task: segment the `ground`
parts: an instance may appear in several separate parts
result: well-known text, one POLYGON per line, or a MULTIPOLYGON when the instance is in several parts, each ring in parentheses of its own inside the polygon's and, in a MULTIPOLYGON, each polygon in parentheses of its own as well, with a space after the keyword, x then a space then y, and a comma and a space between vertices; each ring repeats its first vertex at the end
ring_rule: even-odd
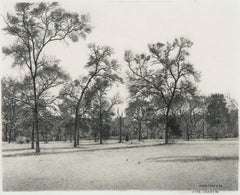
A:
POLYGON ((29 149, 30 144, 3 143, 2 147, 3 163, 3 191, 25 191, 48 190, 125 190, 133 189, 144 190, 221 190, 234 191, 238 189, 238 140, 230 139, 232 140, 206 141, 202 140, 194 141, 177 141, 173 144, 165 145, 159 140, 145 140, 140 143, 135 140, 133 143, 117 143, 117 141, 109 141, 102 145, 97 144, 90 140, 81 142, 79 148, 73 148, 72 143, 66 142, 50 142, 47 144, 41 143, 42 150, 40 155, 35 155, 33 150, 29 149))

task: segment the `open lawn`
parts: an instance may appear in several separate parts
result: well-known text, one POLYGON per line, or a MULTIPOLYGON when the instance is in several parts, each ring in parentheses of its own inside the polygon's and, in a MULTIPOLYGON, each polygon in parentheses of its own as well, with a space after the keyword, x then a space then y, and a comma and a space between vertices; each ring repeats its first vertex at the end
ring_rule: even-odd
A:
POLYGON ((51 142, 47 144, 41 143, 42 150, 40 155, 35 155, 33 150, 29 149, 30 144, 2 143, 3 165, 3 191, 25 191, 48 190, 126 190, 130 189, 147 190, 238 190, 238 140, 230 139, 232 140, 206 141, 177 141, 173 144, 165 145, 160 141, 152 140, 145 140, 140 143, 136 141, 132 143, 117 143, 117 141, 109 141, 102 145, 97 144, 92 141, 81 141, 79 148, 73 148, 72 143, 66 142, 51 142))

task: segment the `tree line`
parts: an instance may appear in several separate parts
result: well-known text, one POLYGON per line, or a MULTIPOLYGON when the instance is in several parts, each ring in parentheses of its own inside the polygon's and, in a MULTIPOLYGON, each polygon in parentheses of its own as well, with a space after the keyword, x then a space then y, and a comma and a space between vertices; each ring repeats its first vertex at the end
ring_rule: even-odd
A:
POLYGON ((3 140, 9 142, 19 140, 23 142, 31 142, 31 147, 36 148, 36 152, 40 153, 40 141, 58 140, 71 141, 76 148, 81 138, 97 140, 102 144, 106 139, 117 138, 121 143, 123 136, 126 141, 136 138, 140 141, 146 138, 164 138, 166 143, 175 138, 185 138, 189 140, 195 138, 201 138, 238 137, 238 107, 236 101, 231 98, 218 93, 207 96, 201 95, 197 88, 197 84, 200 79, 200 74, 188 60, 189 52, 193 43, 187 38, 176 39, 172 42, 151 44, 148 45, 148 53, 137 54, 127 49, 123 57, 128 69, 125 81, 119 74, 122 65, 113 57, 114 49, 108 46, 100 46, 94 43, 88 44, 89 54, 85 69, 87 73, 73 80, 59 65, 59 60, 47 54, 47 46, 58 41, 75 42, 85 38, 92 30, 89 16, 66 11, 55 3, 16 3, 14 15, 9 14, 3 19, 6 25, 3 30, 14 39, 12 43, 2 48, 2 52, 13 59, 13 67, 18 66, 28 71, 22 80, 9 77, 2 78, 2 129, 3 140), (131 96, 127 100, 123 100, 118 93, 109 99, 108 92, 118 83, 125 84, 131 96), (127 101, 128 105, 124 113, 116 112, 115 106, 120 104, 127 101), (53 95, 52 89, 61 88, 58 94, 53 95))

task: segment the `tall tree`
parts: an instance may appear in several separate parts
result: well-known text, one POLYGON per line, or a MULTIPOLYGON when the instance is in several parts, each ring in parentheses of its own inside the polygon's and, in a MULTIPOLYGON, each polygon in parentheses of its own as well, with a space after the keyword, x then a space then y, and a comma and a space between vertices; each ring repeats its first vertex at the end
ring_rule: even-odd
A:
MULTIPOLYGON (((50 93, 50 89, 51 89, 60 85, 64 84, 69 78, 69 76, 56 64, 58 64, 58 60, 52 59, 46 62, 45 66, 40 69, 36 78, 37 88, 36 87, 36 92, 38 100, 38 113, 42 111, 42 112, 46 111, 47 106, 48 107, 52 109, 53 109, 53 105, 57 98, 56 96, 50 93)), ((34 113, 35 108, 33 91, 31 89, 33 88, 31 80, 32 80, 31 76, 25 76, 24 80, 21 86, 22 92, 22 97, 21 101, 22 101, 27 105, 31 107, 34 113)), ((34 142, 35 138, 34 133, 34 127, 33 125, 32 132, 32 150, 34 147, 34 142)))
POLYGON ((95 79, 99 77, 103 79, 108 79, 106 80, 113 81, 117 78, 121 79, 116 72, 118 70, 119 66, 116 60, 110 58, 112 57, 113 51, 110 47, 106 46, 98 46, 95 44, 89 44, 90 54, 88 62, 85 67, 88 71, 88 75, 76 80, 69 84, 64 87, 61 92, 61 96, 65 96, 73 101, 75 113, 74 112, 75 117, 74 130, 74 147, 77 147, 78 137, 78 122, 90 107, 92 98, 95 92, 92 88, 95 82, 95 79))
POLYGON ((199 75, 194 69, 193 65, 187 62, 186 63, 186 58, 189 54, 188 50, 193 44, 190 40, 183 38, 178 39, 174 39, 173 43, 168 43, 165 45, 161 43, 153 44, 149 44, 149 49, 150 55, 143 54, 139 55, 135 55, 130 51, 125 51, 125 60, 129 67, 131 74, 131 82, 133 82, 136 87, 136 93, 150 94, 154 96, 160 96, 165 106, 165 143, 168 143, 169 129, 168 125, 169 123, 169 114, 171 110, 173 101, 177 93, 180 93, 182 88, 187 84, 191 77, 198 79, 199 75))
POLYGON ((38 107, 39 97, 37 91, 38 84, 37 79, 39 73, 46 64, 46 55, 44 54, 47 46, 53 42, 57 41, 66 40, 64 41, 70 40, 74 42, 78 41, 79 38, 84 38, 91 32, 91 28, 89 24, 89 17, 86 15, 81 15, 80 18, 78 13, 71 13, 59 7, 59 4, 55 2, 51 3, 45 3, 17 3, 15 7, 15 15, 7 14, 7 17, 4 19, 6 26, 3 30, 12 36, 16 38, 13 44, 3 48, 3 53, 14 58, 13 66, 18 65, 22 67, 27 67, 29 71, 29 75, 31 79, 33 95, 34 95, 34 128, 36 132, 36 152, 40 153, 38 117, 39 119, 38 107))

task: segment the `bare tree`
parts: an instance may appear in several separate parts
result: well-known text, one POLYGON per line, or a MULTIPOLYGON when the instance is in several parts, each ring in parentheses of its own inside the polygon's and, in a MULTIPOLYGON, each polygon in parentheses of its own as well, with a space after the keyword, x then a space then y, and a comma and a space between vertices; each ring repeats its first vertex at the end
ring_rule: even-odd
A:
MULTIPOLYGON (((100 144, 102 144, 103 136, 103 122, 104 118, 108 118, 107 117, 114 106, 121 103, 122 101, 119 95, 120 94, 116 94, 112 99, 111 97, 110 101, 109 101, 106 96, 107 95, 107 91, 113 86, 114 82, 118 81, 118 78, 115 78, 111 79, 111 81, 104 79, 98 78, 93 88, 94 88, 95 92, 94 103, 95 103, 95 107, 94 112, 97 108, 98 118, 99 118, 100 136, 100 144)), ((95 133, 95 141, 96 139, 96 131, 95 133)))
POLYGON ((135 55, 130 51, 125 51, 125 60, 129 67, 130 71, 132 75, 130 81, 135 83, 136 93, 149 94, 153 96, 160 96, 162 101, 165 106, 165 143, 168 143, 169 129, 168 125, 169 123, 169 116, 174 98, 176 94, 181 92, 182 87, 187 84, 191 76, 197 80, 199 75, 194 69, 192 64, 186 62, 186 58, 189 54, 188 50, 193 44, 190 40, 183 38, 178 39, 174 39, 173 43, 168 43, 165 45, 161 43, 153 44, 149 44, 150 55, 143 54, 139 55, 135 55))
POLYGON ((110 58, 112 57, 113 51, 110 47, 106 46, 98 46, 94 44, 89 44, 90 53, 89 60, 86 66, 85 66, 88 70, 88 75, 74 81, 68 85, 65 86, 60 95, 70 98, 74 103, 75 114, 74 141, 74 147, 77 147, 78 137, 78 122, 83 114, 90 108, 91 104, 91 100, 95 92, 91 88, 94 83, 96 78, 98 77, 112 81, 119 77, 116 71, 118 70, 119 66, 116 60, 110 58))
POLYGON ((86 14, 80 16, 76 13, 71 13, 59 7, 58 3, 55 2, 51 3, 45 3, 16 3, 15 10, 16 14, 14 15, 7 14, 7 16, 4 20, 6 25, 4 29, 8 34, 16 38, 13 44, 3 48, 3 53, 14 58, 13 66, 19 65, 19 66, 28 68, 31 79, 34 98, 34 128, 36 132, 36 152, 40 153, 39 138, 38 115, 38 104, 39 100, 37 90, 38 85, 37 80, 38 75, 41 70, 46 64, 46 56, 44 52, 46 48, 50 43, 63 40, 65 41, 70 40, 76 42, 80 37, 85 38, 87 34, 91 32, 91 28, 89 25, 89 18, 86 14))

